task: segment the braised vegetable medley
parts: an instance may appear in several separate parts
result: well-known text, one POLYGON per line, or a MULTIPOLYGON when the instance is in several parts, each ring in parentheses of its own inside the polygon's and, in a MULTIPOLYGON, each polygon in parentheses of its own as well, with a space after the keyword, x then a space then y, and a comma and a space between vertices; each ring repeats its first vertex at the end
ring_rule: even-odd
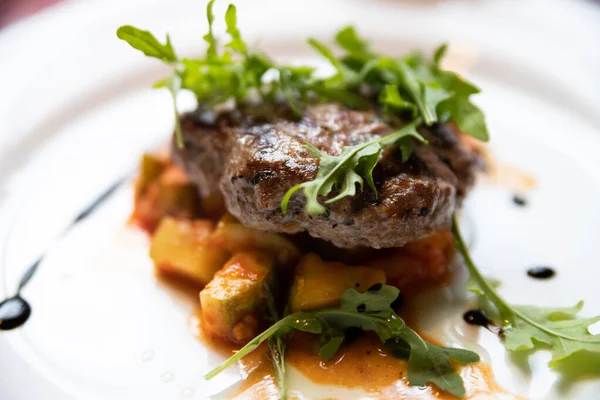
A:
POLYGON ((286 340, 294 329, 321 336, 320 356, 330 359, 343 343, 345 333, 351 328, 374 332, 391 354, 409 359, 412 373, 409 379, 416 385, 435 384, 457 395, 463 394, 461 379, 451 362, 475 362, 480 358, 476 354, 465 350, 440 347, 424 341, 394 312, 394 304, 399 298, 400 288, 409 292, 415 287, 445 282, 455 253, 451 232, 442 230, 404 247, 380 250, 361 249, 340 257, 328 246, 304 236, 289 236, 258 231, 244 226, 212 201, 203 202, 194 194, 198 192, 185 178, 185 173, 166 158, 146 153, 142 159, 137 184, 133 221, 151 234, 150 256, 160 274, 187 280, 203 288, 199 293, 204 333, 240 345, 246 345, 219 369, 207 376, 211 377, 255 348, 264 341, 286 340), (446 371, 440 379, 426 371, 441 369, 446 371), (283 315, 270 326, 273 315, 283 315), (345 262, 323 259, 324 257, 349 260, 345 262))

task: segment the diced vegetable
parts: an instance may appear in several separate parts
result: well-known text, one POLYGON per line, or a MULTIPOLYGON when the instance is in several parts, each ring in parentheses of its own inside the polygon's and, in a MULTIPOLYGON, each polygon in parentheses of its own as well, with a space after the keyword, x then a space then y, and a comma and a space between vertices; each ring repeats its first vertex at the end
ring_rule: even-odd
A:
POLYGON ((213 247, 205 245, 205 240, 214 230, 214 223, 208 220, 198 220, 194 221, 180 220, 169 217, 164 217, 152 239, 150 250, 150 256, 154 262, 156 267, 159 271, 192 280, 201 285, 207 284, 218 270, 222 267, 230 256, 228 251, 220 247, 213 247))
POLYGON ((182 218, 191 219, 198 216, 199 198, 196 186, 188 182, 187 178, 183 170, 176 166, 153 156, 144 155, 141 166, 142 170, 136 189, 134 220, 149 232, 153 232, 163 216, 172 216, 182 218))
POLYGON ((147 188, 150 183, 158 179, 158 178, 167 164, 166 160, 160 158, 151 154, 145 153, 142 158, 140 164, 139 168, 140 172, 137 184, 136 190, 138 195, 144 192, 147 188))
POLYGON ((183 218, 192 218, 197 216, 198 196, 196 187, 193 185, 188 183, 173 185, 166 183, 160 182, 159 187, 157 209, 163 215, 177 216, 183 218))
POLYGON ((290 302, 291 312, 303 311, 339 305, 341 296, 348 288, 354 288, 360 292, 364 292, 375 284, 386 284, 386 274, 382 270, 359 266, 348 266, 339 262, 325 262, 317 254, 309 253, 302 258, 297 268, 290 295, 290 302))
POLYGON ((390 254, 383 257, 374 259, 367 264, 369 267, 381 269, 385 271, 389 283, 404 291, 409 290, 423 283, 429 284, 442 281, 447 277, 451 263, 454 257, 455 249, 452 235, 450 231, 440 230, 427 237, 408 244, 401 248, 393 249, 390 254))
POLYGON ((257 249, 267 252, 273 255, 279 265, 295 265, 300 256, 300 251, 293 243, 281 235, 273 233, 269 233, 256 230, 246 227, 237 221, 230 215, 226 215, 219 221, 215 233, 210 240, 211 245, 226 247, 230 252, 235 253, 241 251, 257 249))
POLYGON ((245 343, 258 333, 259 323, 258 316, 265 306, 266 296, 264 285, 273 279, 274 261, 270 255, 260 252, 242 252, 233 256, 221 270, 217 272, 213 279, 200 293, 203 327, 204 331, 210 335, 228 339, 236 343, 245 343))

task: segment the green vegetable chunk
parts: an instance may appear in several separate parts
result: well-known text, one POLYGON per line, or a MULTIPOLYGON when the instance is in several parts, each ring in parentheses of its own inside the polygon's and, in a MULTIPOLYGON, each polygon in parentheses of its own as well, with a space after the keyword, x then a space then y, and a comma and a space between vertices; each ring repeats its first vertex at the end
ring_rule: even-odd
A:
POLYGON ((258 317, 264 308, 264 290, 265 284, 274 279, 274 261, 271 256, 260 252, 241 252, 236 254, 215 274, 213 278, 200 293, 200 301, 202 308, 202 318, 206 332, 214 336, 225 338, 237 343, 244 343, 258 333, 258 317))

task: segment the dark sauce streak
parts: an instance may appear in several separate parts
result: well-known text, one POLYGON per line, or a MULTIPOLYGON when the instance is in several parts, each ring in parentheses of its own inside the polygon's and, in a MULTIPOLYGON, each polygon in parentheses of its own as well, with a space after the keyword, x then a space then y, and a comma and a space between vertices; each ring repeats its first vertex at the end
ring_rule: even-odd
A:
POLYGON ((75 224, 87 218, 93 211, 107 200, 126 180, 126 177, 118 180, 104 192, 94 201, 85 209, 77 216, 65 232, 65 233, 75 224))
POLYGON ((522 196, 518 195, 514 195, 512 201, 513 199, 513 203, 520 207, 524 207, 527 206, 527 200, 522 196))
POLYGON ((527 274, 531 277, 537 279, 549 279, 553 277, 556 273, 552 268, 544 266, 539 266, 537 267, 533 267, 527 270, 527 274))
POLYGON ((18 294, 22 290, 24 286, 26 286, 29 281, 37 270, 38 267, 41 263, 43 259, 44 255, 42 255, 38 260, 31 265, 23 275, 20 281, 18 288, 18 294))
MULTIPOLYGON (((31 314, 31 307, 27 301, 21 297, 21 290, 26 286, 34 275, 45 256, 43 253, 25 272, 20 280, 17 292, 14 296, 6 299, 0 303, 0 330, 11 330, 22 326, 29 318, 31 314)), ((121 178, 107 189, 102 194, 80 213, 78 214, 72 222, 59 237, 63 237, 73 226, 90 216, 93 211, 103 203, 125 182, 127 178, 121 178)))
POLYGON ((495 325, 487 316, 482 310, 477 309, 473 309, 466 312, 463 316, 464 321, 469 324, 484 327, 494 334, 498 335, 502 334, 502 329, 495 325))

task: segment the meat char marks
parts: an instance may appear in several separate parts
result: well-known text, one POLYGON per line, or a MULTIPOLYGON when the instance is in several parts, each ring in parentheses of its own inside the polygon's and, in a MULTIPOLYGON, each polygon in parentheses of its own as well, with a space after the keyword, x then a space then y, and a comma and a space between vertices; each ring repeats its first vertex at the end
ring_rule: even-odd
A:
POLYGON ((453 125, 448 124, 435 126, 421 132, 429 141, 428 145, 417 144, 408 162, 402 163, 397 145, 386 148, 373 174, 378 192, 378 198, 369 189, 326 206, 326 214, 309 216, 304 210, 306 200, 300 191, 293 195, 286 214, 281 211, 280 202, 287 190, 297 184, 314 179, 318 169, 318 162, 304 146, 307 141, 328 154, 338 155, 344 146, 359 144, 388 134, 400 128, 388 125, 375 112, 351 110, 336 104, 309 105, 300 121, 281 115, 232 111, 212 120, 197 112, 182 116, 184 149, 175 150, 174 159, 185 168, 191 180, 199 186, 203 196, 218 190, 223 194, 228 210, 246 226, 265 231, 288 233, 308 232, 312 236, 326 240, 339 247, 350 248, 365 246, 375 248, 398 247, 427 235, 436 229, 449 228, 452 214, 473 184, 476 173, 481 164, 479 155, 466 143, 453 125))

